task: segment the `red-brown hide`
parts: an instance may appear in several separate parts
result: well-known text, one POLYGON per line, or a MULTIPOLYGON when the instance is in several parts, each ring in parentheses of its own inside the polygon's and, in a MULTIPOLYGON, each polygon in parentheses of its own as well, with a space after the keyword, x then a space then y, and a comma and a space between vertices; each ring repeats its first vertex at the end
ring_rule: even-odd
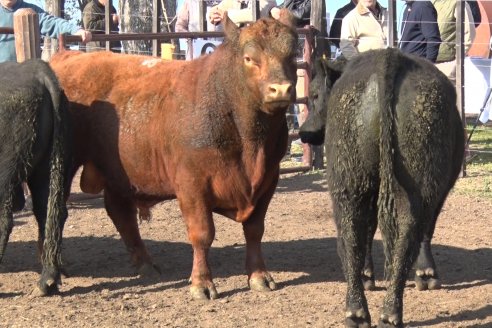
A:
POLYGON ((106 209, 130 251, 136 265, 143 268, 153 265, 139 235, 136 214, 137 207, 145 210, 160 201, 177 197, 194 251, 192 279, 192 295, 197 298, 217 296, 207 262, 207 254, 215 233, 211 212, 220 213, 243 224, 247 245, 246 267, 252 289, 274 288, 273 280, 266 271, 262 258, 260 243, 263 232, 265 214, 278 180, 280 161, 285 152, 287 141, 286 110, 295 97, 296 68, 295 61, 296 34, 292 28, 272 19, 263 19, 240 31, 226 18, 225 26, 226 40, 216 51, 193 61, 162 61, 156 58, 100 52, 94 53, 64 52, 53 57, 51 63, 70 101, 75 128, 75 167, 84 166, 81 182, 82 190, 93 193, 104 191, 106 209))

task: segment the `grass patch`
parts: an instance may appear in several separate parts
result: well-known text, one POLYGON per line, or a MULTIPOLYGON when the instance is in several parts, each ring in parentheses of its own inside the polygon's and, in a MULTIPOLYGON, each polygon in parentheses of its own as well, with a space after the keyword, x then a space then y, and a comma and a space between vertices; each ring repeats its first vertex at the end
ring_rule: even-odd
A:
MULTIPOLYGON (((472 156, 471 160, 466 165, 466 177, 458 179, 452 192, 469 196, 480 197, 492 199, 492 126, 479 125, 474 131, 469 145, 472 156)), ((281 167, 301 166, 300 160, 302 156, 302 146, 293 142, 291 149, 291 154, 281 163, 281 167)), ((309 174, 322 174, 323 170, 317 170, 306 173, 309 174)), ((468 124, 466 129, 469 134, 472 129, 472 125, 468 124)))
MULTIPOLYGON (((466 195, 482 197, 492 199, 492 127, 481 125, 475 129, 471 138, 469 147, 471 152, 472 158, 466 165, 466 176, 458 180, 454 188, 453 192, 466 195)), ((467 132, 470 133, 472 129, 472 125, 467 125, 467 132)))

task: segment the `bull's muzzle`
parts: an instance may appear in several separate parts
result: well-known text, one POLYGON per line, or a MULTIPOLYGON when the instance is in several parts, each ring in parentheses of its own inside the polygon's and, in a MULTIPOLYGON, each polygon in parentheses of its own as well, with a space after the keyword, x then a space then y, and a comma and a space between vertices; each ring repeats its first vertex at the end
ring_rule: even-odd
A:
POLYGON ((265 103, 288 102, 292 102, 292 96, 293 84, 290 82, 286 82, 282 83, 272 83, 267 86, 266 91, 265 97, 264 99, 265 103))

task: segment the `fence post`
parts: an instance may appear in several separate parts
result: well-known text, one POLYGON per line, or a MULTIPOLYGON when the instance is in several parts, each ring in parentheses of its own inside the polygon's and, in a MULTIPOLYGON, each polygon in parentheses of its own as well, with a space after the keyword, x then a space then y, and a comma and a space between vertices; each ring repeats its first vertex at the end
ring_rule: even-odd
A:
POLYGON ((14 14, 14 33, 17 61, 22 62, 29 59, 40 58, 41 53, 40 50, 40 35, 39 18, 36 12, 29 8, 17 10, 14 14))

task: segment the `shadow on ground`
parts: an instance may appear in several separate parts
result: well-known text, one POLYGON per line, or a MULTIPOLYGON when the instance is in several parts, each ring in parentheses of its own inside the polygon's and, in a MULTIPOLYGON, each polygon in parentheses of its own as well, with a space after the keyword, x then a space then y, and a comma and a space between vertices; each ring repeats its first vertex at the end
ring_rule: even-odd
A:
MULTIPOLYGON (((129 262, 129 257, 125 250, 122 242, 119 238, 79 237, 64 238, 64 258, 68 263, 66 269, 71 276, 102 278, 132 278, 128 280, 78 289, 78 292, 83 293, 105 288, 115 290, 133 285, 150 286, 157 283, 168 283, 175 287, 183 285, 189 276, 192 264, 192 251, 189 244, 178 242, 144 241, 162 273, 157 279, 148 279, 138 278, 134 269, 129 262)), ((300 277, 281 283, 279 287, 331 281, 344 281, 339 259, 336 250, 336 238, 322 238, 279 242, 266 242, 262 245, 267 267, 271 271, 304 273, 300 277)), ((474 250, 468 250, 442 245, 432 245, 444 288, 452 289, 462 289, 479 284, 490 284, 492 275, 492 249, 485 248, 474 250), (474 271, 470 269, 477 267, 482 269, 474 271)), ((235 245, 211 249, 209 257, 214 276, 223 278, 244 274, 245 245, 235 245)), ((10 242, 0 268, 0 272, 15 272, 32 271, 39 272, 40 266, 38 260, 36 242, 10 242)), ((374 256, 377 279, 382 279, 383 254, 381 241, 374 241, 374 256)))

